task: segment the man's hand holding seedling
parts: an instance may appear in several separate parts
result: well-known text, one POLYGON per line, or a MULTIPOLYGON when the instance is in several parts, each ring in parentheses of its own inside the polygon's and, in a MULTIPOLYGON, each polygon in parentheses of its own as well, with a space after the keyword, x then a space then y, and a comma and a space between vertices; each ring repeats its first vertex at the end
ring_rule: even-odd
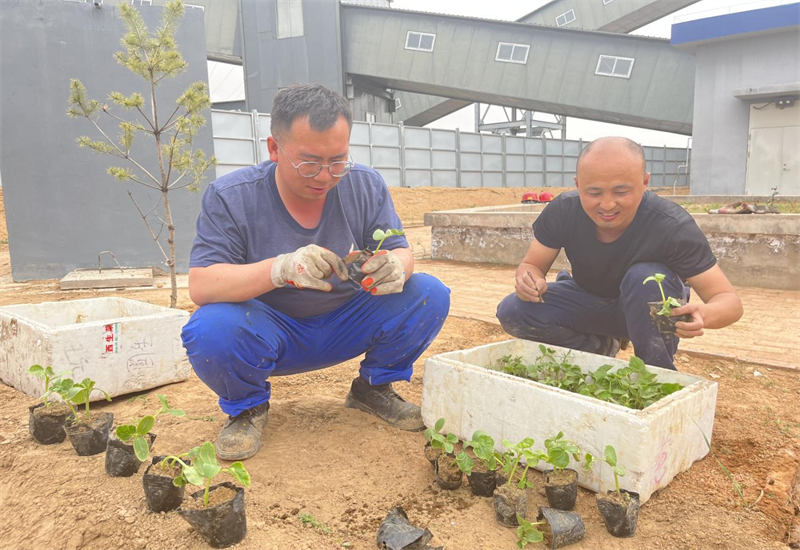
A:
POLYGON ((342 259, 329 250, 314 244, 309 244, 293 252, 277 256, 272 264, 271 275, 272 282, 276 288, 284 287, 288 283, 299 289, 313 289, 328 292, 332 290, 332 284, 323 280, 331 277, 334 272, 343 282, 348 279, 347 269, 342 259))
POLYGON ((384 295, 402 292, 406 278, 404 265, 398 256, 392 251, 383 250, 378 252, 362 266, 362 272, 368 275, 362 281, 361 285, 364 290, 374 295, 384 295))
POLYGON ((691 303, 671 309, 671 316, 677 316, 685 314, 690 314, 693 318, 692 322, 683 322, 679 321, 675 323, 675 334, 681 338, 692 338, 702 336, 704 333, 705 322, 702 313, 702 309, 705 304, 692 304, 691 303))

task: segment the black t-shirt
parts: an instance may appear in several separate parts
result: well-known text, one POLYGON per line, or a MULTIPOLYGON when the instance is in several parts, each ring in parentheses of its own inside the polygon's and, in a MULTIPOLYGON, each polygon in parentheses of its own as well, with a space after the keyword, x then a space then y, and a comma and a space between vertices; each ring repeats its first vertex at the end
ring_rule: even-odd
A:
POLYGON ((573 279, 583 288, 592 294, 603 297, 617 297, 623 276, 632 265, 645 262, 663 263, 684 280, 704 272, 715 265, 716 259, 705 236, 691 216, 680 206, 647 190, 632 223, 615 242, 603 243, 596 237, 596 225, 583 209, 577 191, 571 191, 560 195, 546 207, 533 224, 535 238, 544 246, 555 249, 563 248, 571 264, 573 279))

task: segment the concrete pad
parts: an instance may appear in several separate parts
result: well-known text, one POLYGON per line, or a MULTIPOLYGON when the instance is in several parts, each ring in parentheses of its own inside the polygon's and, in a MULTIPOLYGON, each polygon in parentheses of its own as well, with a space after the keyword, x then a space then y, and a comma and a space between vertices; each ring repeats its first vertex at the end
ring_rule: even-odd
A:
POLYGON ((61 290, 76 289, 119 288, 146 286, 152 286, 155 280, 152 268, 125 268, 121 270, 112 268, 101 271, 94 269, 79 269, 71 272, 61 279, 60 286, 61 290))

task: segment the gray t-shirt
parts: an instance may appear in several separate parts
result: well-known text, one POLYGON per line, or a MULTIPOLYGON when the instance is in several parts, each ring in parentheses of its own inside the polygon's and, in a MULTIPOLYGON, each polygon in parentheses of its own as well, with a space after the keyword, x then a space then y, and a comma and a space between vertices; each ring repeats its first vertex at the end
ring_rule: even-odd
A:
MULTIPOLYGON (((313 229, 304 228, 292 217, 282 202, 275 181, 275 163, 266 162, 255 166, 241 169, 219 178, 205 190, 190 259, 190 267, 205 267, 216 264, 251 264, 289 252, 312 243, 327 248, 343 258, 352 249, 357 250, 367 247, 374 250, 378 243, 371 238, 375 229, 402 228, 401 222, 395 211, 388 189, 382 177, 370 167, 357 164, 327 195, 320 223, 313 229)), ((330 312, 361 290, 351 281, 341 282, 335 274, 328 281, 334 285, 332 291, 327 293, 309 289, 299 290, 290 285, 261 295, 258 299, 291 317, 306 317, 330 312)), ((408 241, 403 236, 392 236, 381 246, 387 250, 408 247, 408 241)))

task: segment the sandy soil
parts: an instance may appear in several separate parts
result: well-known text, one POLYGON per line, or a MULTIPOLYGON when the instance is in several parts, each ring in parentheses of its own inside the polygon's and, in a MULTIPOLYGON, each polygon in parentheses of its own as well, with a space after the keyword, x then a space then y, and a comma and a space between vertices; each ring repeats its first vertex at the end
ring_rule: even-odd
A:
MULTIPOLYGON (((248 536, 236 549, 316 549, 341 548, 374 549, 377 526, 393 506, 403 505, 413 523, 429 528, 435 535, 433 542, 451 550, 514 548, 516 534, 494 520, 490 499, 475 497, 464 487, 452 492, 439 490, 422 452, 424 436, 391 429, 367 415, 341 406, 359 362, 356 358, 331 369, 273 380, 273 402, 263 450, 245 463, 254 481, 247 493, 248 536), (299 515, 309 513, 328 530, 302 525, 299 515)), ((791 481, 800 461, 800 378, 798 372, 758 367, 737 361, 678 356, 679 368, 720 383, 712 450, 743 487, 746 500, 757 505, 744 507, 714 459, 706 456, 642 507, 637 535, 631 539, 614 539, 605 531, 591 493, 581 490, 576 510, 586 522, 586 538, 572 548, 632 550, 642 548, 735 549, 746 548, 783 549, 794 511, 788 502, 791 481)), ((27 430, 27 407, 36 401, 0 383, 0 539, 5 549, 196 549, 208 547, 177 514, 148 514, 141 489, 141 472, 130 478, 109 478, 103 470, 103 456, 77 457, 68 442, 44 448, 32 442, 27 430)), ((183 451, 206 440, 213 440, 224 419, 211 392, 194 375, 190 380, 95 407, 114 412, 116 422, 129 422, 157 408, 155 393, 165 393, 174 405, 187 411, 187 418, 158 418, 155 450, 159 453, 183 451)), ((432 354, 506 339, 499 326, 451 316, 436 341, 416 365, 411 384, 400 384, 398 390, 411 401, 419 402, 424 359, 432 354)), ((3 292, 2 302, 36 302, 92 296, 97 291, 58 293, 56 281, 5 284, 18 292, 3 292)), ((168 289, 120 292, 116 294, 163 305, 168 302, 168 289)), ((530 514, 546 502, 539 476, 530 494, 530 514)), ((7 246, 0 243, 0 279, 10 281, 7 246)), ((180 290, 179 308, 193 310, 185 289, 180 290)), ((395 197, 401 211, 404 199, 395 197)), ((442 196, 433 197, 438 208, 442 196)))

